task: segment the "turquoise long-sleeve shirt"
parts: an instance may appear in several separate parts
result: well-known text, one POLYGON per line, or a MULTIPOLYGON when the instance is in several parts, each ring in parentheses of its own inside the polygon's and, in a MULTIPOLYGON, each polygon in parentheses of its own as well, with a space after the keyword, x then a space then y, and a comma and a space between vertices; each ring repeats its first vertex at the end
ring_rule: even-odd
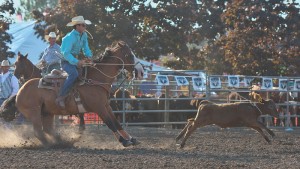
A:
POLYGON ((79 55, 81 48, 85 56, 90 58, 92 57, 92 53, 88 45, 87 33, 85 32, 81 33, 83 34, 81 36, 80 33, 74 29, 66 35, 62 40, 61 48, 61 52, 64 57, 64 59, 68 61, 69 63, 73 65, 77 65, 79 60, 74 56, 79 55))

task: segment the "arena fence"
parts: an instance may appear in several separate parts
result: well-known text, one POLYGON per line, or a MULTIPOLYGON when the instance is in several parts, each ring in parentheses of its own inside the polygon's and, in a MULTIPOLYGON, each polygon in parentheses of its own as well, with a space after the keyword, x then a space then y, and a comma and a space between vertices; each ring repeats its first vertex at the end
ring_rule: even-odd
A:
MULTIPOLYGON (((205 71, 199 70, 180 70, 176 71, 149 71, 145 73, 149 76, 142 80, 134 80, 126 83, 122 87, 128 90, 133 96, 140 96, 146 94, 150 94, 154 97, 148 98, 135 98, 137 102, 148 101, 162 102, 165 104, 159 109, 142 110, 139 106, 134 108, 135 109, 125 107, 125 103, 132 101, 132 98, 125 98, 125 97, 116 99, 112 98, 111 100, 123 101, 123 109, 120 111, 114 111, 123 125, 161 126, 166 127, 174 125, 186 124, 186 119, 179 121, 172 121, 172 117, 174 114, 182 112, 187 113, 195 113, 197 109, 177 109, 175 110, 170 107, 170 103, 174 100, 184 100, 189 101, 200 96, 204 99, 219 103, 224 103, 228 102, 228 96, 230 92, 243 92, 247 93, 253 91, 249 86, 256 85, 260 87, 254 90, 264 95, 268 99, 273 99, 273 95, 286 95, 284 101, 275 103, 282 108, 280 114, 280 120, 267 115, 262 115, 261 120, 269 127, 283 127, 288 128, 299 127, 298 120, 300 116, 299 108, 300 104, 297 99, 300 91, 300 77, 259 76, 225 75, 207 75, 205 71), (156 121, 137 121, 129 121, 125 118, 134 114, 142 115, 140 114, 156 114, 160 114, 160 118, 156 121), (187 96, 184 98, 178 98, 179 95, 187 96), (160 97, 164 94, 165 98, 160 97), (162 83, 159 83, 160 79, 162 83)), ((102 125, 103 123, 96 113, 88 113, 84 115, 86 124, 95 124, 102 125)), ((64 117, 59 118, 62 123, 73 123, 77 119, 73 116, 71 117, 64 117)), ((250 101, 245 99, 240 100, 230 100, 233 101, 250 101)), ((116 83, 115 86, 116 87, 121 83, 116 83)))

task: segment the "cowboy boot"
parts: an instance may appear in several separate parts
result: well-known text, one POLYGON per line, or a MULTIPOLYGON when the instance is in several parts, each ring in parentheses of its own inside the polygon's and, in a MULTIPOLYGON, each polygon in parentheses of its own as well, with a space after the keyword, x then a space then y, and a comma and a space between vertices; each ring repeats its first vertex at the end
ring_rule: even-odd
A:
POLYGON ((64 100, 65 100, 65 96, 60 96, 56 99, 55 103, 56 101, 56 103, 60 108, 65 109, 65 105, 64 100))

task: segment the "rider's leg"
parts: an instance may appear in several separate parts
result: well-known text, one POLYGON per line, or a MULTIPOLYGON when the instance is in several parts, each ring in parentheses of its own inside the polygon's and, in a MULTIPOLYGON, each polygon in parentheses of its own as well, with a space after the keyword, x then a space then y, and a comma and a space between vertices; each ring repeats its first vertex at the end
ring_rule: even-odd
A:
POLYGON ((59 97, 58 96, 57 101, 60 107, 65 108, 65 105, 64 100, 67 94, 72 87, 78 76, 78 72, 76 67, 78 66, 74 65, 73 65, 69 63, 64 63, 62 67, 63 67, 63 71, 64 70, 67 72, 68 76, 65 81, 63 86, 62 86, 60 90, 59 97))

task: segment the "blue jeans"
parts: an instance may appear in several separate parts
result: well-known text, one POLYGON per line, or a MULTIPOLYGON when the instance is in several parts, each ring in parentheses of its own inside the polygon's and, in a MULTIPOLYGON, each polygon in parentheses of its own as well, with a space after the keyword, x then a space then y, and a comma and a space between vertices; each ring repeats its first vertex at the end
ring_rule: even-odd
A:
POLYGON ((63 62, 62 65, 63 70, 67 72, 68 76, 65 81, 63 86, 61 87, 60 91, 59 96, 66 96, 66 95, 72 87, 77 78, 79 74, 78 73, 77 66, 73 65, 68 62, 63 62))

